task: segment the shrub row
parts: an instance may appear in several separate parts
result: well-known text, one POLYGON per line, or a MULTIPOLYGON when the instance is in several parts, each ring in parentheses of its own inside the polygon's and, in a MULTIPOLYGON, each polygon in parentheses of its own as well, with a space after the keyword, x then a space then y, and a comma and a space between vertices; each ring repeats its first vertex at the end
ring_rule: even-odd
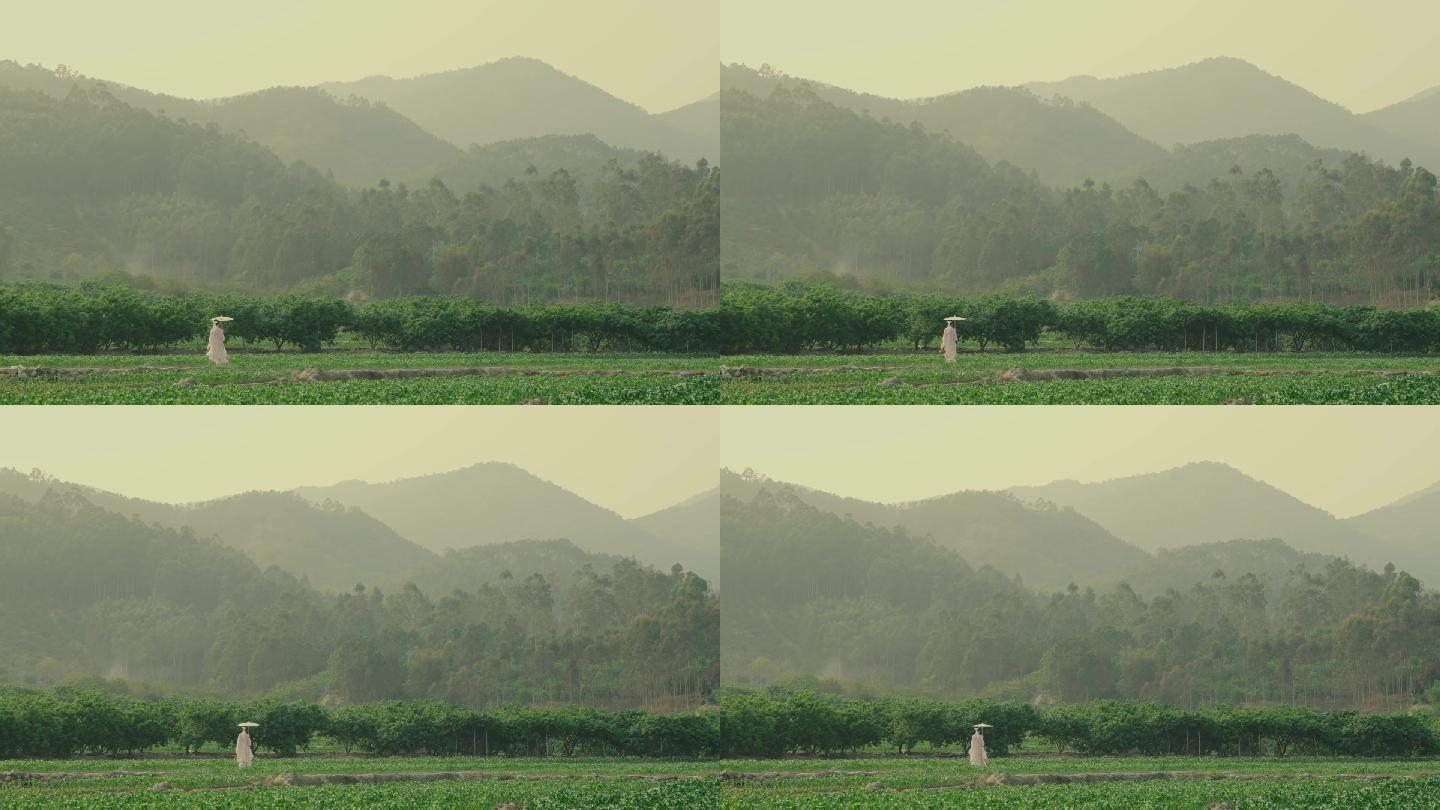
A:
POLYGON ((924 295, 877 296, 837 290, 827 286, 733 284, 723 290, 720 313, 723 354, 790 352, 818 349, 851 350, 903 340, 919 348, 938 342, 947 315, 966 317, 956 325, 961 340, 971 341, 982 350, 992 347, 1019 352, 1049 332, 1080 348, 1119 350, 1303 351, 1307 350, 1424 353, 1440 350, 1440 309, 1387 310, 1363 306, 1340 307, 1312 302, 1273 304, 1236 303, 1206 306, 1165 298, 1124 297, 1060 303, 1031 297, 1013 298, 992 295, 970 298, 924 295))
POLYGON ((1373 715, 1345 710, 1324 711, 1292 706, 1186 711, 1153 703, 1098 701, 1041 708, 1024 702, 983 700, 945 701, 917 698, 849 699, 807 690, 723 691, 718 712, 666 715, 575 707, 475 711, 432 701, 392 701, 330 709, 309 703, 268 700, 247 703, 188 699, 138 700, 98 690, 0 692, 0 758, 63 757, 79 753, 133 753, 170 745, 197 752, 209 743, 228 751, 242 719, 257 722, 256 747, 291 756, 318 735, 329 736, 349 751, 383 754, 562 756, 590 755, 698 758, 720 756, 771 757, 790 753, 831 754, 885 745, 903 754, 919 744, 967 747, 974 723, 988 723, 987 751, 1004 756, 1030 737, 1044 738, 1062 750, 1094 754, 1283 756, 1291 754, 1391 757, 1440 755, 1440 733, 1429 719, 1413 715, 1373 715))
POLYGON ((918 349, 938 341, 946 315, 966 317, 956 325, 961 339, 979 347, 1021 351, 1049 332, 1081 348, 1121 350, 1303 351, 1308 350, 1425 353, 1440 350, 1440 309, 1388 310, 1357 306, 1343 308, 1317 303, 1197 305, 1172 299, 1128 297, 1060 303, 1034 298, 863 295, 823 286, 728 284, 719 310, 687 310, 594 303, 503 308, 460 297, 415 297, 354 304, 338 298, 256 297, 230 294, 170 296, 118 286, 0 285, 0 354, 89 353, 105 350, 146 351, 204 341, 213 314, 232 316, 226 333, 245 342, 318 351, 347 331, 374 347, 406 351, 652 351, 697 354, 859 349, 904 340, 918 349))
POLYGON ((137 700, 97 690, 0 692, 0 759, 23 757, 64 757, 79 753, 128 754, 174 744, 193 752, 212 742, 223 751, 233 747, 240 721, 258 722, 253 737, 257 748, 289 756, 308 746, 316 735, 330 736, 348 750, 379 754, 488 755, 631 755, 651 757, 697 757, 714 755, 718 748, 719 724, 717 712, 660 716, 638 711, 608 711, 575 707, 473 711, 442 703, 396 701, 329 709, 310 703, 267 700, 249 703, 186 699, 137 700))
POLYGON ((1321 711, 1301 707, 1221 708, 1192 712, 1152 703, 1101 701, 1041 708, 1026 703, 971 700, 952 702, 913 698, 861 701, 821 694, 810 690, 751 692, 728 690, 721 695, 721 750, 727 756, 769 757, 791 753, 828 754, 884 745, 903 753, 919 743, 967 748, 975 723, 992 724, 985 734, 987 751, 1003 756, 1031 736, 1047 739, 1062 750, 1094 754, 1286 755, 1293 753, 1374 757, 1426 756, 1440 753, 1440 734, 1429 719, 1411 715, 1372 715, 1349 711, 1321 711))
POLYGON ((26 284, 0 287, 0 354, 89 353, 105 350, 147 351, 205 340, 211 316, 226 315, 236 319, 227 326, 227 336, 248 342, 318 351, 347 330, 373 346, 405 351, 478 350, 533 351, 657 351, 673 353, 717 353, 719 330, 718 312, 596 303, 499 308, 472 299, 415 297, 354 304, 339 298, 257 297, 234 294, 170 296, 118 286, 26 284))

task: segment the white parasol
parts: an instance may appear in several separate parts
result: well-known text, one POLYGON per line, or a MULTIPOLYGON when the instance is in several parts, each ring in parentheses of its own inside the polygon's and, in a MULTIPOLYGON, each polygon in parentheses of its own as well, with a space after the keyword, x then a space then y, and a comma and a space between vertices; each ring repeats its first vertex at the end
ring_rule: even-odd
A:
POLYGON ((245 728, 252 728, 257 727, 261 725, 255 722, 243 722, 236 724, 240 727, 245 728))
POLYGON ((950 316, 943 319, 948 322, 959 321, 963 321, 968 320, 967 318, 958 316, 950 316))

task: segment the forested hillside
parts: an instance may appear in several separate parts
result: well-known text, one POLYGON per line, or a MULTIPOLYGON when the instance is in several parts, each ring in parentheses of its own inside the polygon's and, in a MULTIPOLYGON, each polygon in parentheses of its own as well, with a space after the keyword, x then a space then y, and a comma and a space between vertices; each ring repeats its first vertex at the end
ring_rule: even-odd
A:
POLYGON ((684 165, 578 138, 500 145, 464 153, 452 148, 418 149, 382 127, 345 118, 394 114, 356 102, 340 104, 313 90, 277 90, 225 102, 224 109, 250 110, 276 127, 264 139, 287 144, 302 136, 343 152, 350 139, 325 135, 326 127, 361 130, 414 161, 397 176, 369 176, 360 190, 344 187, 297 152, 281 156, 216 123, 204 126, 129 105, 105 87, 76 85, 60 99, 38 91, 0 88, 0 279, 39 278, 71 282, 124 271, 148 285, 274 293, 284 291, 374 297, 430 293, 466 295, 499 304, 583 299, 690 307, 714 304, 718 283, 719 171, 709 164, 684 165), (291 107, 325 107, 325 125, 299 121, 291 107))
POLYGON ((927 537, 938 546, 955 552, 970 565, 991 570, 996 576, 1014 578, 1043 590, 1061 589, 1070 584, 1110 584, 1113 576, 1143 563, 1147 556, 1139 549, 1119 539, 1079 513, 1047 505, 1031 506, 1003 492, 965 491, 911 503, 888 505, 847 498, 751 475, 737 475, 726 470, 722 475, 722 493, 741 502, 749 502, 763 495, 791 497, 816 508, 866 524, 902 530, 915 537, 927 537))
POLYGON ((194 124, 213 124, 226 133, 241 134, 273 152, 287 164, 300 160, 323 174, 330 173, 344 186, 367 187, 382 180, 426 182, 437 168, 459 156, 460 150, 387 107, 354 97, 341 99, 314 88, 278 87, 229 98, 204 101, 165 95, 81 75, 62 67, 51 71, 39 65, 21 65, 12 61, 0 61, 0 86, 18 91, 35 90, 62 101, 75 91, 114 98, 130 106, 194 124))
POLYGON ((1440 617, 1440 599, 1400 570, 1377 573, 1334 558, 1312 568, 1312 560, 1267 543, 1247 550, 1221 547, 1163 553, 1142 570, 1151 581, 1188 583, 1143 595, 1128 584, 1035 591, 994 572, 975 568, 959 553, 928 539, 815 509, 787 491, 761 493, 748 503, 727 496, 722 505, 723 561, 727 603, 722 639, 726 683, 740 685, 827 681, 828 687, 864 695, 877 691, 955 697, 1073 701, 1104 698, 1157 700, 1184 708, 1263 702, 1401 710, 1440 679, 1440 649, 1431 630, 1440 617), (1302 565, 1277 572, 1277 564, 1258 560, 1295 556, 1302 565))
POLYGON ((526 572, 523 552, 507 555, 516 566, 427 592, 411 584, 392 590, 357 585, 343 593, 323 593, 275 566, 265 571, 220 541, 135 520, 98 508, 77 494, 53 492, 35 502, 0 494, 0 665, 0 681, 49 683, 97 675, 179 692, 237 697, 262 695, 355 701, 401 698, 439 699, 470 707, 562 701, 602 706, 693 706, 718 683, 719 605, 702 579, 678 569, 670 573, 593 556, 562 577, 554 566, 526 572))
POLYGON ((0 493, 36 503, 51 494, 79 498, 108 512, 214 539, 245 554, 263 570, 274 565, 324 591, 348 591, 358 584, 393 590, 412 581, 429 591, 444 592, 495 579, 502 571, 523 576, 538 572, 555 582, 585 567, 608 568, 632 557, 666 572, 678 568, 694 571, 713 583, 719 575, 717 505, 714 496, 694 498, 632 522, 512 465, 493 462, 443 474, 379 484, 348 482, 326 488, 304 487, 291 492, 257 491, 181 505, 138 499, 60 480, 37 470, 27 474, 0 467, 0 493))
POLYGON ((722 66, 721 83, 724 90, 742 91, 763 99, 778 89, 811 94, 838 107, 902 125, 918 123, 928 131, 946 135, 973 148, 991 163, 1004 161, 1023 170, 1034 171, 1044 183, 1056 186, 1076 185, 1088 178, 1104 177, 1164 155, 1164 150, 1089 106, 1076 104, 1064 98, 1042 99, 1024 88, 982 87, 928 99, 903 100, 862 93, 786 75, 766 66, 756 70, 739 64, 722 66))
MULTIPOLYGON (((1436 254, 1440 256, 1440 210, 1434 173, 1405 160, 1391 165, 1351 152, 1317 148, 1293 135, 1232 134, 1223 142, 1199 143, 1167 153, 1137 150, 1129 167, 1095 159, 1084 181, 1055 189, 1030 172, 1037 167, 987 161, 976 143, 910 121, 890 121, 854 97, 841 99, 869 113, 836 104, 831 90, 770 79, 768 93, 726 88, 722 95, 721 130, 729 167, 722 238, 727 278, 778 281, 826 272, 854 276, 876 289, 933 289, 969 294, 995 292, 1081 298, 1123 294, 1166 295, 1206 303, 1240 300, 1299 299, 1398 306, 1428 302, 1436 254)), ((758 73, 740 84, 760 90, 758 73)))

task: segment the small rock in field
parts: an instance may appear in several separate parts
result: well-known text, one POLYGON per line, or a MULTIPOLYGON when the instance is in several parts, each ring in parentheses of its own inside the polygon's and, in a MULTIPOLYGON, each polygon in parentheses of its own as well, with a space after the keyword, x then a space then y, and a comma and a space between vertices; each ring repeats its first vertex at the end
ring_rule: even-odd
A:
POLYGON ((159 782, 152 786, 149 790, 155 792, 161 792, 171 790, 171 785, 167 782, 159 782))
POLYGON ((878 791, 883 791, 884 789, 883 785, 879 782, 872 782, 865 785, 864 790, 875 792, 878 791))
POLYGON ((1252 405, 1256 403, 1251 399, 1241 397, 1243 398, 1235 398, 1227 400, 1223 403, 1226 405, 1252 405))
POLYGON ((536 398, 534 399, 525 399, 520 402, 521 405, 548 405, 549 401, 542 399, 536 398))
POLYGON ((196 387, 196 380, 192 377, 187 377, 180 380, 174 384, 178 387, 196 387))
POLYGON ((878 385, 885 387, 897 387, 900 383, 898 376, 892 376, 881 381, 878 385))

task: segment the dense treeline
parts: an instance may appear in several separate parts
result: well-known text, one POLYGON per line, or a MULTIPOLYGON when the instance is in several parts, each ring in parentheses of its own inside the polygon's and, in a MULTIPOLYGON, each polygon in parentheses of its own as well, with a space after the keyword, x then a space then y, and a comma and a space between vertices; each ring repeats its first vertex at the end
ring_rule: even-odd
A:
POLYGON ((77 87, 64 99, 0 88, 0 278, 88 279, 120 268, 180 286, 273 293, 281 290, 376 297, 455 294, 503 305, 582 300, 688 307, 713 305, 718 288, 719 171, 705 162, 686 167, 650 153, 631 164, 612 160, 590 176, 588 188, 563 167, 543 174, 532 168, 497 185, 453 190, 437 179, 418 189, 382 180, 374 187, 354 192, 299 161, 288 166, 267 149, 215 127, 182 123, 123 103, 103 89, 77 87))
POLYGON ((1041 707, 1023 702, 976 699, 953 701, 893 697, 870 700, 855 700, 811 690, 774 688, 761 692, 726 690, 721 694, 721 748, 725 756, 781 756, 787 754, 834 754, 885 745, 903 754, 922 742, 938 748, 957 746, 967 751, 974 723, 992 724, 985 734, 987 753, 1003 756, 1032 736, 1044 739, 1064 750, 1093 754, 1261 756, 1318 755, 1381 757, 1431 756, 1440 752, 1440 731, 1431 719, 1405 714, 1377 715, 1344 710, 1320 711, 1293 706, 1254 708, 1221 707, 1200 711, 1186 711, 1153 703, 1102 701, 1041 707))
POLYGON ((0 495, 0 681, 54 683, 103 672, 130 682, 206 695, 290 697, 358 703, 389 699, 441 700, 473 709, 563 702, 613 708, 700 706, 719 683, 719 602, 705 580, 678 567, 664 573, 625 559, 607 567, 585 565, 564 579, 523 570, 490 572, 446 593, 429 595, 410 584, 388 593, 359 583, 344 593, 325 593, 273 566, 263 571, 240 552, 210 538, 149 524, 95 507, 78 494, 48 493, 37 503, 0 495))
POLYGON ((1341 307, 1319 302, 1263 303, 1238 302, 1209 306, 1169 298, 1126 296, 1059 303, 1031 296, 1009 297, 996 294, 964 297, 929 294, 868 294, 821 283, 789 282, 774 286, 739 283, 726 284, 719 309, 722 353, 789 352, 820 349, 853 350, 902 341, 919 348, 938 343, 947 315, 967 317, 956 324, 960 341, 972 341, 981 351, 994 347, 1020 352, 1049 333, 1061 337, 1075 347, 1108 350, 1221 351, 1253 352, 1354 351, 1389 353, 1428 353, 1440 350, 1440 308, 1388 309, 1357 305, 1341 307))
POLYGON ((291 757, 321 735, 332 739, 348 753, 440 755, 703 757, 718 750, 719 713, 656 714, 639 711, 607 711, 583 707, 529 708, 505 707, 490 711, 475 711, 436 701, 394 701, 329 708, 313 703, 272 700, 244 702, 178 698, 140 699, 92 687, 48 690, 0 689, 0 758, 63 757, 79 754, 130 755, 170 745, 197 752, 212 744, 220 751, 233 750, 239 721, 260 723, 251 735, 256 749, 291 757))
POLYGON ((147 351, 203 342, 209 330, 209 318, 221 314, 236 318, 227 327, 227 337, 278 349, 291 347, 314 352, 348 332, 376 347, 408 351, 647 351, 712 354, 717 350, 719 317, 717 311, 636 306, 613 303, 581 303, 498 307, 468 297, 408 297, 355 304, 339 298, 292 295, 268 297, 227 294, 168 295, 123 285, 86 282, 76 286, 31 283, 0 287, 0 354, 91 353, 104 350, 147 351))
POLYGON ((821 271, 850 274, 890 287, 1081 297, 1161 295, 1210 304, 1234 300, 1296 299, 1395 306, 1424 305, 1440 279, 1440 198, 1434 173, 1406 162, 1394 167, 1351 154, 1338 165, 1315 160, 1294 177, 1280 177, 1280 164, 1246 173, 1238 168, 1163 196, 1142 179, 1123 189, 1089 182, 1062 191, 1046 187, 1023 166, 989 164, 969 146, 920 127, 884 121, 828 103, 808 88, 779 87, 764 99, 737 89, 722 93, 721 133, 727 157, 723 242, 726 279, 786 280, 821 271))
POLYGON ((1421 701, 1440 702, 1440 596, 1391 566, 1378 573, 1334 557, 1320 569, 1301 564, 1279 575, 1208 566, 1197 571, 1180 555, 1168 555, 1146 568, 1159 581, 1182 580, 1190 584, 1145 598, 1124 581, 1100 591, 1073 585, 1045 595, 1025 587, 1014 573, 973 567, 959 554, 932 541, 817 510, 782 492, 762 491, 747 503, 728 496, 722 502, 722 574, 727 586, 722 652, 726 685, 758 686, 817 676, 854 692, 898 691, 940 698, 967 696, 1065 702, 1099 699, 1152 700, 1190 710, 1223 705, 1282 703, 1326 708, 1401 709, 1421 701))

